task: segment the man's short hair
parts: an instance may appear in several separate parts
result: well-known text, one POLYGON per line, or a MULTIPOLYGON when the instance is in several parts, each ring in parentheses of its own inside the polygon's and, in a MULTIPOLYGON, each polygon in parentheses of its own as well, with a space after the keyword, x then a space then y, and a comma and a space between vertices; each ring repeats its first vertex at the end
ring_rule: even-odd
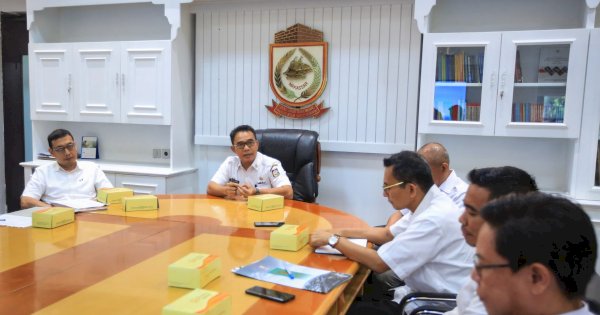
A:
POLYGON ((567 199, 538 192, 534 192, 523 195, 512 194, 492 201, 482 209, 481 214, 483 218, 492 228, 495 232, 496 236, 495 246, 498 253, 509 261, 510 267, 514 272, 527 265, 534 263, 541 263, 553 272, 561 290, 568 299, 584 297, 587 286, 594 273, 597 251, 597 242, 593 226, 589 217, 582 208, 567 199))
POLYGON ((50 148, 52 149, 52 141, 62 138, 68 135, 74 140, 74 138, 70 132, 68 130, 64 129, 57 129, 53 131, 48 135, 47 139, 49 147, 50 148))
POLYGON ((402 151, 391 156, 383 160, 385 167, 393 166, 393 175, 398 181, 402 181, 406 183, 410 182, 416 184, 425 194, 434 184, 431 173, 430 167, 425 159, 417 153, 412 151, 402 151))
POLYGON ((510 166, 504 166, 500 167, 491 167, 475 169, 471 170, 468 174, 468 178, 471 184, 474 184, 489 191, 489 200, 492 200, 510 193, 526 193, 538 190, 537 184, 534 178, 524 170, 510 166))
POLYGON ((230 134, 231 143, 234 144, 234 139, 237 133, 242 132, 252 132, 253 135, 256 140, 256 133, 254 129, 251 126, 247 125, 241 125, 239 126, 238 126, 231 131, 230 134))

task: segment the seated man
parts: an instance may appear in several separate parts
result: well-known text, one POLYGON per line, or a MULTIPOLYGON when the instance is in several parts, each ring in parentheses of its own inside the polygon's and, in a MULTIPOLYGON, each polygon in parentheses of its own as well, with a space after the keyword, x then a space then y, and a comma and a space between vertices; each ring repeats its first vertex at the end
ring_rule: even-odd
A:
POLYGON ((458 220, 460 211, 450 198, 434 185, 429 166, 425 160, 415 152, 404 151, 384 159, 384 181, 383 194, 396 210, 407 208, 410 212, 390 228, 378 227, 363 229, 348 229, 332 231, 316 231, 311 234, 310 245, 316 247, 328 244, 337 249, 347 257, 360 263, 379 273, 391 269, 407 285, 395 288, 394 301, 382 301, 378 303, 360 302, 353 304, 349 313, 359 314, 386 313, 398 313, 400 308, 399 302, 404 295, 412 291, 456 292, 466 280, 472 265, 469 261, 473 256, 473 250, 463 241, 458 220), (359 246, 349 241, 346 237, 366 238, 373 243, 384 244, 377 250, 359 246))
POLYGON ((101 188, 112 188, 112 185, 103 172, 95 163, 77 160, 77 147, 72 135, 68 130, 62 129, 57 129, 48 135, 49 152, 56 160, 56 162, 37 167, 31 178, 27 184, 22 194, 20 202, 22 208, 28 208, 38 206, 48 206, 57 201, 65 199, 95 199, 97 190, 101 188))
POLYGON ((255 131, 251 126, 245 125, 240 125, 231 131, 230 136, 232 145, 231 150, 237 155, 228 157, 221 165, 208 184, 207 191, 209 195, 231 199, 242 200, 247 199, 248 196, 268 193, 281 195, 288 199, 293 199, 293 190, 289 179, 280 162, 259 152, 258 151, 259 144, 257 140, 255 131))
MULTIPOLYGON (((434 142, 430 142, 425 144, 417 151, 427 162, 431 170, 432 177, 435 185, 439 187, 441 191, 447 194, 461 209, 463 205, 463 199, 467 190, 468 185, 462 179, 457 176, 455 171, 450 168, 450 160, 448 152, 442 144, 434 142)), ((406 213, 406 209, 401 209, 390 216, 386 225, 386 226, 390 226, 402 217, 402 215, 406 213)))
POLYGON ((492 202, 482 209, 481 214, 485 222, 479 233, 476 248, 476 260, 472 277, 478 285, 477 292, 489 314, 566 314, 575 315, 592 314, 583 299, 588 285, 593 274, 597 256, 597 241, 593 226, 589 217, 581 208, 564 198, 538 193, 504 197, 492 202))
MULTIPOLYGON (((462 226, 462 231, 465 241, 471 246, 475 247, 479 229, 483 224, 483 220, 480 215, 481 209, 490 201, 510 193, 526 193, 538 190, 535 180, 526 172, 518 168, 509 166, 502 167, 491 167, 471 170, 468 175, 470 183, 464 199, 464 211, 459 220, 462 226)), ((457 308, 445 314, 468 314, 472 315, 479 314, 484 315, 486 312, 484 307, 476 293, 476 283, 469 279, 465 286, 457 293, 457 308)))

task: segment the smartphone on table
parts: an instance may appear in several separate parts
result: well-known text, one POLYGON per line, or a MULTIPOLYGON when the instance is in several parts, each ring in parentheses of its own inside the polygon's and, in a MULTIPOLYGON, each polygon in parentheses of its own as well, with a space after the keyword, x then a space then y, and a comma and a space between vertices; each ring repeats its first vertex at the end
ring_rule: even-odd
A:
POLYGON ((255 227, 279 227, 283 225, 285 223, 282 221, 258 221, 254 222, 254 224, 255 227))
POLYGON ((245 293, 263 298, 271 300, 278 302, 283 303, 287 302, 295 298, 295 295, 271 289, 269 289, 259 286, 253 286, 245 291, 245 293))

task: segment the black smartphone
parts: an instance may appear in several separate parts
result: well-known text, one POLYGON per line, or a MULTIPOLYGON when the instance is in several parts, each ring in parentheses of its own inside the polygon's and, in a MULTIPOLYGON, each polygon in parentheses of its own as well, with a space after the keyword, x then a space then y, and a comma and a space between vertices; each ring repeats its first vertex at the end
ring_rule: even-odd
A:
POLYGON ((248 294, 253 295, 271 300, 278 302, 283 303, 287 302, 295 298, 295 295, 288 293, 282 292, 275 290, 269 289, 259 286, 254 286, 244 291, 248 294))
POLYGON ((254 224, 255 227, 278 227, 283 225, 285 223, 282 221, 258 221, 254 222, 254 224))

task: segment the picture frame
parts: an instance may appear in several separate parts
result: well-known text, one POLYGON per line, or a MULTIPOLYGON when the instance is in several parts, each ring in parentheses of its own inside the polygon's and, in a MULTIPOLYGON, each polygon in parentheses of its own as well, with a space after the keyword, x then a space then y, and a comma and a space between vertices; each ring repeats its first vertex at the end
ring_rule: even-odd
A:
POLYGON ((81 158, 84 159, 98 159, 99 157, 98 142, 98 138, 94 136, 84 136, 82 137, 81 148, 81 158))

